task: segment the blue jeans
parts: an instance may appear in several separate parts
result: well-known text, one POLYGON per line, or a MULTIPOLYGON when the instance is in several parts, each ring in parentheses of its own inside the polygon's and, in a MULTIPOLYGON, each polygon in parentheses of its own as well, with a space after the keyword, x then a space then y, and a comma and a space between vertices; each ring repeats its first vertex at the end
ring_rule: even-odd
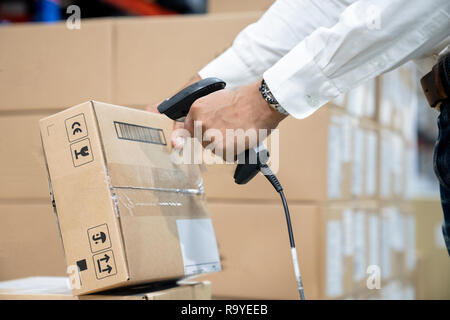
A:
POLYGON ((435 145, 433 163, 435 173, 439 181, 440 185, 441 202, 444 216, 442 228, 445 243, 450 256, 450 179, 450 99, 446 99, 442 104, 440 108, 441 111, 438 120, 439 135, 435 145))

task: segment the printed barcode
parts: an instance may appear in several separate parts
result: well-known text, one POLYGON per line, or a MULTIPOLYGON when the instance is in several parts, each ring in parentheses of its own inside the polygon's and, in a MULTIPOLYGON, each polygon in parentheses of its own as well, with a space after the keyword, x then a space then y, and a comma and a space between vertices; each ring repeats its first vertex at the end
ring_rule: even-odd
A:
POLYGON ((114 121, 116 132, 119 139, 148 143, 166 145, 166 140, 162 129, 148 127, 126 123, 114 121))

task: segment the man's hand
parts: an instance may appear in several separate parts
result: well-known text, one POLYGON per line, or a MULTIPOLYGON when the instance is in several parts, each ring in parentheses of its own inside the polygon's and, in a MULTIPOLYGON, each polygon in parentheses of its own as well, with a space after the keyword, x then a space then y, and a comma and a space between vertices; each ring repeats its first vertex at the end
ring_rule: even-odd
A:
MULTIPOLYGON (((235 91, 226 89, 217 91, 199 99, 194 102, 184 123, 184 129, 188 130, 192 137, 194 134, 194 127, 201 128, 204 136, 201 142, 204 147, 209 146, 213 140, 213 151, 221 151, 221 156, 225 158, 228 152, 233 148, 235 156, 238 150, 244 150, 259 143, 259 129, 266 129, 268 135, 271 129, 275 129, 278 125, 286 116, 273 109, 263 98, 259 90, 260 80, 250 85, 241 87, 235 91), (246 136, 244 141, 240 140, 235 136, 227 139, 227 129, 231 129, 235 131, 241 129, 245 133, 248 129, 253 130, 257 139, 252 141, 246 136)), ((179 141, 179 136, 175 133, 174 140, 179 141)))
MULTIPOLYGON (((171 138, 171 143, 174 148, 176 148, 180 149, 184 146, 185 139, 179 135, 174 134, 171 138)), ((180 90, 187 87, 192 84, 201 80, 202 78, 197 74, 195 74, 180 90)), ((160 103, 148 105, 146 109, 147 110, 151 112, 159 113, 158 109, 157 108, 163 101, 158 102, 160 103)), ((184 127, 184 123, 182 122, 174 121, 174 125, 173 126, 174 132, 178 132, 174 130, 185 128, 184 127)))

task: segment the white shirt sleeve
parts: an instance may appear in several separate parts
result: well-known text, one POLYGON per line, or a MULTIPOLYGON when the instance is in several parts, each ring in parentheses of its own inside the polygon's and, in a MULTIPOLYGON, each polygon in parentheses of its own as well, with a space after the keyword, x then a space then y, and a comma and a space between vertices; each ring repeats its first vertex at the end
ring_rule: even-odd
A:
POLYGON ((227 88, 235 88, 255 81, 262 78, 264 72, 273 65, 306 37, 319 27, 324 26, 330 27, 337 23, 340 14, 353 0, 321 0, 317 1, 279 0, 274 3, 258 21, 248 26, 238 35, 229 49, 202 69, 199 74, 202 78, 215 76, 223 79, 227 84, 227 88))
POLYGON ((342 1, 307 1, 284 1, 276 2, 257 23, 246 28, 238 37, 231 48, 201 71, 200 76, 224 76, 225 81, 229 80, 235 85, 240 85, 261 79, 261 71, 270 89, 280 104, 294 117, 301 118, 307 117, 324 104, 361 83, 412 59, 420 57, 428 53, 448 36, 450 31, 450 0, 361 0, 348 5, 342 1), (309 22, 304 25, 303 16, 309 22), (244 39, 250 43, 242 43, 240 39, 244 39), (261 43, 261 38, 267 41, 261 43), (234 65, 238 71, 234 72, 234 65))

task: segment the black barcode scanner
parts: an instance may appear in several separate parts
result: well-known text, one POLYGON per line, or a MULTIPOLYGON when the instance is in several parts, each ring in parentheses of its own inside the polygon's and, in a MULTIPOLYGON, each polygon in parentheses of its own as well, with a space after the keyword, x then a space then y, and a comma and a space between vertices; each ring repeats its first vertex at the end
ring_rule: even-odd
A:
MULTIPOLYGON (((303 301, 305 299, 302 281, 301 279, 294 239, 287 202, 281 185, 275 175, 267 164, 269 157, 269 153, 263 144, 249 149, 237 156, 238 162, 234 175, 235 184, 246 184, 256 176, 260 171, 269 180, 279 194, 282 200, 285 213, 289 236, 293 265, 300 297, 303 301)), ((172 97, 161 103, 158 107, 158 111, 163 114, 176 121, 184 121, 194 101, 202 97, 214 92, 225 88, 226 84, 223 80, 211 77, 203 79, 183 89, 172 97)))
MULTIPOLYGON (((213 77, 209 77, 201 80, 183 89, 173 96, 161 103, 158 107, 158 111, 163 114, 176 121, 184 121, 194 101, 202 97, 214 92, 225 88, 226 84, 223 80, 213 77)), ((245 184, 251 180, 260 171, 259 167, 261 163, 267 164, 269 156, 268 151, 263 144, 262 144, 252 149, 246 150, 245 153, 237 156, 238 162, 234 176, 234 179, 237 184, 245 184)))

